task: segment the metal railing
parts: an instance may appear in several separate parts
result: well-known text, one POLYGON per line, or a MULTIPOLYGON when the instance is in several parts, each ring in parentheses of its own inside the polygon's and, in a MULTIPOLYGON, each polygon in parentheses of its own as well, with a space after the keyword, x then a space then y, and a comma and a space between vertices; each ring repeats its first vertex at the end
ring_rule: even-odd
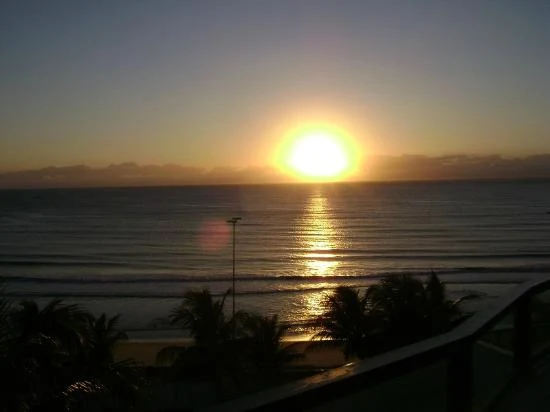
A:
POLYGON ((306 408, 312 410, 327 403, 333 403, 344 397, 441 361, 446 361, 446 411, 451 412, 470 412, 473 408, 473 349, 476 342, 508 315, 512 314, 512 346, 514 376, 523 376, 529 372, 535 358, 532 351, 531 306, 533 297, 539 293, 550 289, 550 275, 522 283, 508 294, 499 298, 488 308, 479 312, 451 331, 435 337, 370 358, 330 370, 324 373, 290 383, 265 391, 216 406, 215 410, 226 411, 242 411, 246 410, 267 411, 301 410, 306 408))

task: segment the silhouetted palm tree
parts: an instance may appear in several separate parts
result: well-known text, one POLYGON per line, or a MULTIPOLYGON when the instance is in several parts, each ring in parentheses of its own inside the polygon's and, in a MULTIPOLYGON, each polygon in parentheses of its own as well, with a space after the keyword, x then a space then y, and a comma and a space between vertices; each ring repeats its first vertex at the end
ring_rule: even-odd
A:
POLYGON ((127 340, 128 338, 127 334, 117 329, 117 326, 119 319, 118 315, 108 319, 105 313, 96 318, 90 318, 90 325, 89 323, 90 333, 88 347, 88 358, 91 363, 98 364, 107 364, 114 363, 113 351, 116 344, 123 340, 127 340))
POLYGON ((156 360, 163 363, 171 361, 179 378, 187 376, 196 379, 206 379, 214 382, 220 397, 231 397, 246 387, 251 388, 251 378, 257 383, 258 377, 263 378, 259 381, 270 381, 278 375, 284 363, 294 356, 281 347, 281 339, 286 329, 278 323, 277 317, 265 317, 240 311, 236 313, 234 318, 226 316, 224 310, 225 300, 230 291, 226 292, 221 299, 216 300, 207 289, 200 291, 189 291, 184 294, 182 303, 172 311, 169 317, 172 324, 181 326, 190 332, 195 341, 195 346, 187 348, 177 347, 169 347, 160 351, 156 360))
POLYGON ((32 301, 22 301, 20 307, 11 311, 9 322, 11 330, 10 342, 8 355, 11 362, 11 370, 17 370, 13 385, 17 387, 16 392, 23 392, 24 396, 20 400, 33 410, 49 409, 54 410, 63 410, 66 406, 67 398, 64 391, 73 381, 72 367, 73 361, 81 350, 86 332, 88 314, 75 305, 63 305, 60 300, 53 300, 41 309, 32 301))
POLYGON ((282 342, 282 338, 289 327, 279 324, 277 315, 271 316, 263 316, 255 314, 247 314, 243 322, 243 329, 244 339, 247 350, 247 357, 253 366, 255 374, 262 376, 269 381, 279 376, 287 363, 299 356, 288 349, 283 347, 282 342))
POLYGON ((427 316, 431 319, 432 329, 435 333, 442 333, 452 328, 464 320, 472 314, 467 313, 462 310, 460 306, 465 301, 478 298, 482 295, 478 293, 471 293, 464 295, 457 299, 453 300, 449 299, 444 284, 434 272, 431 272, 430 276, 425 284, 426 297, 427 303, 427 316))
POLYGON ((10 319, 12 311, 12 305, 11 301, 4 296, 4 290, 0 287, 0 352, 4 349, 7 343, 7 338, 11 335, 10 324, 10 319))
POLYGON ((376 320, 371 315, 368 309, 368 301, 365 295, 361 296, 359 291, 348 287, 342 286, 337 288, 334 292, 326 297, 323 303, 324 313, 315 319, 314 325, 318 331, 313 339, 330 340, 344 343, 344 355, 347 359, 354 356, 364 357, 371 351, 376 349, 374 347, 376 339, 376 320))
POLYGON ((216 300, 207 289, 200 291, 189 291, 185 293, 181 304, 170 312, 169 319, 171 323, 189 331, 195 342, 194 346, 188 348, 175 346, 162 349, 157 356, 157 362, 162 363, 171 362, 176 378, 189 378, 213 381, 219 396, 224 397, 235 390, 243 366, 242 351, 239 347, 241 342, 236 339, 240 337, 242 312, 238 312, 234 318, 227 318, 224 312, 225 300, 230 291, 226 292, 220 300, 216 300))
POLYGON ((4 294, 4 290, 0 289, 0 382, 1 394, 0 411, 28 411, 33 398, 33 387, 36 381, 39 381, 36 363, 31 359, 23 363, 20 354, 21 349, 18 345, 16 339, 16 333, 12 319, 13 307, 11 302, 4 294))
POLYGON ((371 313, 379 319, 383 333, 384 347, 388 349, 405 345, 448 331, 469 315, 462 312, 459 306, 465 299, 473 298, 478 295, 468 295, 454 301, 448 298, 444 285, 433 271, 424 283, 418 278, 407 275, 398 275, 385 278, 378 283, 369 287, 366 292, 366 297, 369 302, 371 313))
POLYGON ((115 362, 113 352, 115 346, 119 341, 128 339, 127 334, 117 329, 119 316, 108 318, 104 313, 97 318, 89 315, 87 334, 82 350, 74 360, 73 369, 74 383, 68 386, 65 392, 70 398, 72 404, 86 404, 92 402, 106 402, 116 399, 119 406, 123 405, 124 409, 129 409, 135 406, 137 401, 141 399, 142 389, 147 385, 141 373, 138 364, 132 360, 127 360, 115 362))
POLYGON ((21 308, 13 313, 13 317, 15 322, 18 326, 21 341, 31 339, 50 339, 54 340, 59 349, 69 354, 79 350, 82 346, 87 335, 87 331, 90 315, 77 305, 64 305, 60 299, 53 299, 41 309, 40 309, 35 301, 22 301, 20 304, 21 308))
POLYGON ((0 384, 6 394, 2 399, 0 410, 19 411, 65 410, 74 409, 84 410, 88 400, 92 397, 96 400, 106 396, 128 399, 130 394, 142 382, 135 378, 134 370, 126 363, 114 363, 110 351, 114 343, 122 336, 113 329, 117 319, 107 321, 104 315, 97 320, 77 305, 65 305, 59 300, 52 300, 41 309, 34 301, 23 301, 18 309, 14 309, 3 297, 0 301, 0 330, 2 334, 0 341, 0 384))
POLYGON ((189 291, 184 294, 182 303, 172 311, 169 317, 171 324, 180 326, 185 329, 189 330, 197 345, 202 346, 214 347, 231 339, 234 329, 236 326, 237 319, 231 319, 227 320, 224 311, 225 300, 230 291, 226 291, 221 300, 215 300, 209 291, 205 289, 201 291, 189 291))
POLYGON ((422 281, 407 275, 399 275, 385 278, 366 289, 365 297, 369 302, 370 314, 377 317, 382 326, 384 346, 388 349, 405 345, 420 340, 429 334, 430 321, 426 316, 426 293, 422 281))
POLYGON ((367 288, 362 297, 359 291, 346 287, 340 287, 324 301, 325 312, 315 320, 315 325, 320 330, 315 336, 316 338, 327 339, 344 342, 344 353, 346 357, 353 356, 364 357, 412 343, 448 331, 469 315, 462 312, 459 306, 462 301, 479 295, 469 295, 455 301, 448 299, 444 286, 435 273, 432 273, 424 284, 420 279, 407 275, 390 276, 367 288))

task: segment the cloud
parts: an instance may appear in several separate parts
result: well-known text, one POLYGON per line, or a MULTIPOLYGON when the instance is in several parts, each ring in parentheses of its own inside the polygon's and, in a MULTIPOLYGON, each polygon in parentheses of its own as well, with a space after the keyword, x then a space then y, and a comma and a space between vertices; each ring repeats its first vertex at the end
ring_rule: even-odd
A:
MULTIPOLYGON (((34 170, 0 173, 0 188, 44 188, 87 187, 144 186, 171 185, 245 184, 278 183, 290 180, 276 169, 268 167, 231 168, 223 167, 208 169, 171 164, 161 165, 140 165, 130 162, 110 165, 103 168, 94 168, 84 165, 61 167, 53 166, 34 170)), ((497 155, 481 156, 459 155, 432 157, 420 155, 385 156, 374 156, 368 159, 368 168, 358 176, 359 180, 429 180, 550 178, 550 153, 517 158, 507 158, 497 155)))
POLYGON ((54 188, 77 187, 103 187, 136 186, 179 185, 267 183, 281 181, 279 174, 271 168, 221 168, 207 169, 181 166, 172 164, 160 165, 141 165, 130 163, 113 164, 103 168, 93 168, 83 165, 64 167, 57 167, 53 166, 34 170, 11 172, 0 174, 0 188, 54 188))
POLYGON ((480 156, 460 155, 432 157, 417 155, 387 156, 372 157, 369 174, 369 180, 447 180, 470 179, 515 179, 538 178, 550 178, 550 154, 543 154, 517 158, 507 158, 497 155, 480 156))

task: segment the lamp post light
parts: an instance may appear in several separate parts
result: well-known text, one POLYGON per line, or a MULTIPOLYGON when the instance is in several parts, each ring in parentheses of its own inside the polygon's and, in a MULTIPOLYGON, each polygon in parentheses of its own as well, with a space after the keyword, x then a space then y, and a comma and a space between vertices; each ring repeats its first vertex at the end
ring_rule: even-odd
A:
POLYGON ((232 224, 232 315, 234 320, 235 314, 235 280, 236 258, 236 253, 235 255, 236 247, 236 224, 243 218, 239 217, 233 217, 225 222, 232 224))

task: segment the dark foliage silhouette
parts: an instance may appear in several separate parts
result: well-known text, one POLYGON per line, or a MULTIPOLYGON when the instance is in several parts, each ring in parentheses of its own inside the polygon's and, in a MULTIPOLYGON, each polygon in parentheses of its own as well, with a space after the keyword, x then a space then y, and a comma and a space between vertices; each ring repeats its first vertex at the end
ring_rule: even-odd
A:
POLYGON ((4 391, 1 411, 43 411, 85 410, 89 401, 113 403, 131 408, 144 382, 130 362, 114 362, 111 352, 114 344, 124 336, 115 330, 116 318, 108 320, 104 314, 97 319, 76 305, 66 305, 60 300, 54 299, 41 308, 34 301, 24 301, 16 308, 3 296, 0 303, 0 384, 4 391))
POLYGON ((276 316, 266 317, 241 311, 236 312, 235 317, 227 317, 224 311, 225 300, 230 291, 226 292, 221 299, 216 300, 208 290, 190 291, 185 293, 181 304, 172 311, 169 317, 172 324, 177 325, 189 331, 196 344, 188 348, 170 347, 161 350, 157 358, 158 363, 172 363, 177 378, 188 377, 214 381, 219 397, 231 396, 249 386, 250 380, 259 378, 264 381, 271 381, 279 375, 284 365, 293 358, 292 354, 282 348, 281 340, 286 328, 280 325, 276 316))
POLYGON ((461 312, 460 303, 478 295, 469 295, 453 301, 449 299, 444 286, 435 273, 431 273, 424 283, 418 278, 407 275, 390 276, 367 288, 363 294, 349 287, 339 287, 324 300, 324 313, 315 320, 315 325, 318 331, 314 338, 338 341, 343 343, 346 358, 369 356, 409 344, 450 330, 470 314, 461 312))
POLYGON ((255 314, 246 314, 244 318, 243 325, 244 344, 246 349, 246 356, 253 369, 253 374, 258 375, 268 381, 272 381, 279 377, 287 364, 298 357, 298 355, 282 345, 282 339, 288 327, 280 324, 276 315, 270 316, 263 316, 255 314))

